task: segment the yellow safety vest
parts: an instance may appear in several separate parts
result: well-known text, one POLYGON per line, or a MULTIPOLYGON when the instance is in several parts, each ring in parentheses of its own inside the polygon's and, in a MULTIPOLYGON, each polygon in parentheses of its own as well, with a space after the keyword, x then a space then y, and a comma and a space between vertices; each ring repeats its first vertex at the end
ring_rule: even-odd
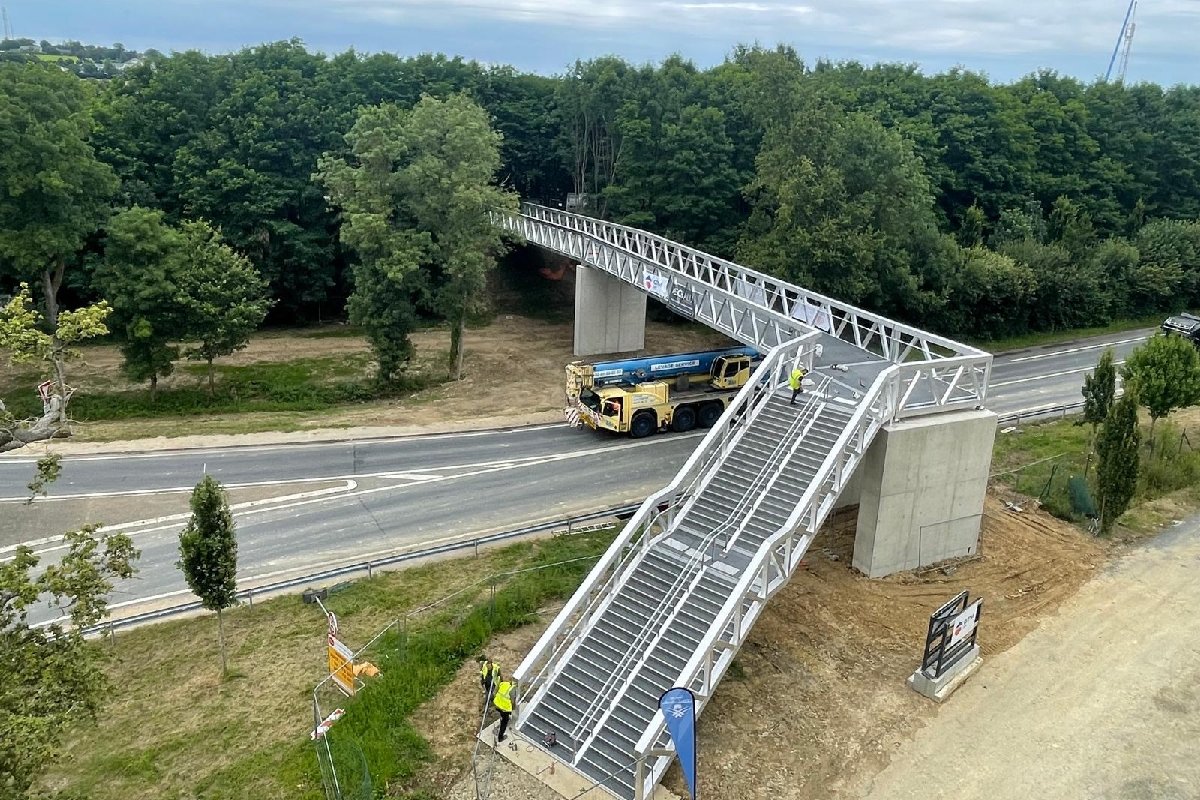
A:
POLYGON ((797 368, 792 371, 789 377, 789 387, 794 390, 801 388, 802 381, 806 374, 806 372, 802 369, 797 368))
POLYGON ((494 675, 499 675, 499 667, 498 663, 490 661, 485 661, 482 665, 480 672, 482 678, 486 679, 494 675))
POLYGON ((499 684, 493 701, 495 706, 499 711, 512 713, 513 708, 510 693, 512 687, 512 683, 508 681, 504 681, 499 684))

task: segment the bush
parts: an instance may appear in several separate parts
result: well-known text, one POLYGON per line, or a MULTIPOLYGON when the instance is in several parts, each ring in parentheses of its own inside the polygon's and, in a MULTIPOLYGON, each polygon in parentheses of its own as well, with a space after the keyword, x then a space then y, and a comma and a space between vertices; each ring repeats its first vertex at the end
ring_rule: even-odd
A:
POLYGON ((1147 441, 1143 447, 1141 462, 1142 467, 1136 496, 1142 500, 1150 500, 1190 486, 1200 484, 1200 452, 1195 451, 1183 431, 1173 424, 1164 422, 1159 425, 1152 441, 1147 441))

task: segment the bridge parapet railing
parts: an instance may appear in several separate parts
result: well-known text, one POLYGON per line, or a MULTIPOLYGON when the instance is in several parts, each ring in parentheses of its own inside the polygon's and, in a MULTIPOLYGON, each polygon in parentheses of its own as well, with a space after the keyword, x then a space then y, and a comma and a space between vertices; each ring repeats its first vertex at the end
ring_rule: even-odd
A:
POLYGON ((499 220, 507 227, 520 231, 530 240, 572 256, 590 266, 596 266, 643 286, 646 270, 663 279, 673 279, 695 299, 695 317, 757 347, 777 346, 804 330, 818 330, 895 364, 919 360, 931 361, 973 355, 991 358, 984 351, 873 313, 639 229, 525 202, 519 216, 499 220), (758 325, 729 330, 731 319, 721 313, 730 300, 740 305, 749 305, 770 319, 757 319, 758 325), (769 338, 746 341, 748 335, 766 334, 769 338))
MULTIPOLYGON (((772 537, 763 542, 674 685, 691 688, 697 697, 698 713, 705 707, 714 689, 768 601, 788 580, 879 430, 900 416, 905 398, 910 397, 926 382, 944 379, 930 374, 935 365, 910 363, 892 366, 880 373, 867 391, 861 393, 858 407, 792 513, 772 537)), ((639 757, 635 785, 635 799, 647 798, 674 754, 661 713, 656 714, 634 748, 639 757)), ((951 368, 951 375, 976 365, 974 357, 966 355, 941 366, 951 368)), ((955 402, 946 390, 929 401, 955 402)))
POLYGON ((783 346, 773 349, 764 359, 672 481, 646 499, 611 544, 593 569, 514 672, 518 685, 518 723, 523 722, 524 707, 535 705, 559 665, 568 660, 573 650, 627 579, 631 567, 671 526, 676 518, 703 488, 760 411, 766 398, 786 384, 789 373, 797 365, 810 369, 815 355, 817 333, 809 332, 783 346))

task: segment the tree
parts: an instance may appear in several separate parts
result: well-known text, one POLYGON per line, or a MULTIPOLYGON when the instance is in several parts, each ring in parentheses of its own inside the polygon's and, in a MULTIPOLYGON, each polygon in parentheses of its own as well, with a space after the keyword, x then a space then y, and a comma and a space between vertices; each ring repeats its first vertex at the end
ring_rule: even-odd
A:
POLYGON ((33 442, 69 434, 69 419, 66 408, 72 392, 66 385, 65 363, 76 355, 71 344, 108 333, 104 322, 110 311, 106 302, 102 302, 76 310, 57 312, 56 322, 48 333, 43 330, 45 319, 32 306, 31 294, 27 284, 22 283, 17 293, 0 312, 0 350, 7 350, 11 362, 38 362, 46 372, 52 374, 56 389, 45 402, 42 417, 30 420, 18 420, 0 403, 0 452, 17 449, 33 442))
POLYGON ((1191 406, 1200 402, 1200 356, 1193 345, 1183 337, 1159 334, 1153 337, 1132 352, 1124 364, 1123 375, 1127 386, 1134 384, 1140 404, 1146 407, 1151 417, 1151 441, 1155 422, 1177 409, 1191 406))
POLYGON ((769 129, 757 161, 757 175, 748 190, 754 207, 738 249, 745 261, 769 273, 853 303, 890 311, 910 303, 918 288, 914 270, 915 253, 938 235, 928 179, 909 142, 864 114, 844 114, 817 97, 780 126, 769 129))
POLYGON ((248 260, 223 242, 219 233, 204 221, 192 221, 181 225, 183 241, 183 265, 178 274, 176 299, 182 320, 181 328, 184 338, 196 343, 184 352, 188 359, 205 361, 208 366, 208 385, 210 396, 214 391, 214 359, 240 350, 248 344, 249 338, 266 316, 272 302, 266 295, 266 283, 248 260))
POLYGON ((84 639, 85 629, 102 621, 107 613, 107 597, 115 580, 131 578, 138 553, 127 535, 98 533, 98 526, 88 526, 63 536, 66 551, 59 561, 39 570, 39 561, 30 548, 21 545, 11 559, 0 563, 0 672, 4 677, 0 682, 0 797, 18 799, 27 797, 32 782, 54 758, 65 729, 77 721, 95 716, 107 694, 108 682, 100 664, 104 652, 84 639), (32 626, 27 619, 28 608, 47 599, 61 617, 47 626, 32 626))
POLYGON ((1100 506, 1100 531, 1105 534, 1109 533, 1115 521, 1127 508, 1134 495, 1138 477, 1140 436, 1137 413, 1138 403, 1134 391, 1128 389, 1111 407, 1097 442, 1097 490, 1100 506))
POLYGON ((517 197, 492 184, 500 165, 498 134, 492 130, 486 112, 463 94, 442 101, 425 95, 410 111, 389 104, 364 109, 346 138, 355 163, 328 154, 320 160, 316 177, 330 189, 331 201, 341 209, 343 240, 356 250, 362 263, 355 276, 363 278, 350 305, 351 313, 366 326, 380 365, 380 378, 388 382, 411 354, 406 331, 387 331, 363 313, 395 305, 397 310, 385 313, 384 323, 412 318, 413 298, 423 292, 432 300, 433 309, 451 322, 451 368, 454 379, 461 378, 463 352, 462 339, 467 315, 480 309, 488 276, 503 245, 502 233, 490 214, 516 212, 517 197), (379 299, 361 297, 364 286, 385 290, 379 299))
POLYGON ((1094 443, 1098 425, 1106 420, 1115 397, 1116 381, 1116 372, 1112 348, 1106 348, 1092 373, 1084 377, 1082 392, 1084 403, 1083 417, 1079 424, 1090 424, 1092 428, 1090 443, 1094 443))
MULTIPOLYGON (((45 323, 49 330, 46 346, 38 348, 54 368, 55 394, 60 398, 53 420, 40 428, 39 439, 67 429, 68 392, 65 365, 66 347, 59 337, 60 330, 78 326, 79 318, 61 324, 59 295, 68 267, 88 237, 108 215, 110 200, 117 182, 110 168, 97 160, 91 146, 90 90, 81 80, 54 67, 40 64, 0 64, 0 276, 10 275, 18 281, 38 285, 43 295, 45 323)), ((26 312, 31 296, 25 292, 26 312)), ((5 445, 0 432, 0 448, 5 445)))
POLYGON ((227 673, 222 611, 236 604, 236 577, 237 555, 236 527, 222 486, 210 475, 205 475, 192 492, 190 503, 192 515, 187 525, 180 534, 180 559, 177 563, 192 591, 199 597, 204 608, 217 612, 219 645, 223 675, 227 673))
POLYGON ((179 334, 180 315, 176 294, 183 240, 178 232, 164 222, 163 212, 137 207, 117 213, 107 224, 104 259, 95 271, 94 280, 114 308, 111 325, 120 335, 125 374, 134 381, 150 380, 151 398, 155 397, 158 379, 172 374, 174 360, 179 357, 179 348, 171 343, 179 334))

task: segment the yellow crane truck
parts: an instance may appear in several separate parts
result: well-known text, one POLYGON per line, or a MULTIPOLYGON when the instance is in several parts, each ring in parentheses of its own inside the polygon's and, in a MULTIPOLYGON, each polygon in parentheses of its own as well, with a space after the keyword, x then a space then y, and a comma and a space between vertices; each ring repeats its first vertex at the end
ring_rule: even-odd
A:
POLYGON ((761 360, 761 355, 750 347, 678 354, 596 363, 573 362, 566 367, 567 418, 572 424, 641 438, 659 431, 685 432, 697 427, 706 428, 715 424, 739 389, 747 383, 754 368, 761 360))

